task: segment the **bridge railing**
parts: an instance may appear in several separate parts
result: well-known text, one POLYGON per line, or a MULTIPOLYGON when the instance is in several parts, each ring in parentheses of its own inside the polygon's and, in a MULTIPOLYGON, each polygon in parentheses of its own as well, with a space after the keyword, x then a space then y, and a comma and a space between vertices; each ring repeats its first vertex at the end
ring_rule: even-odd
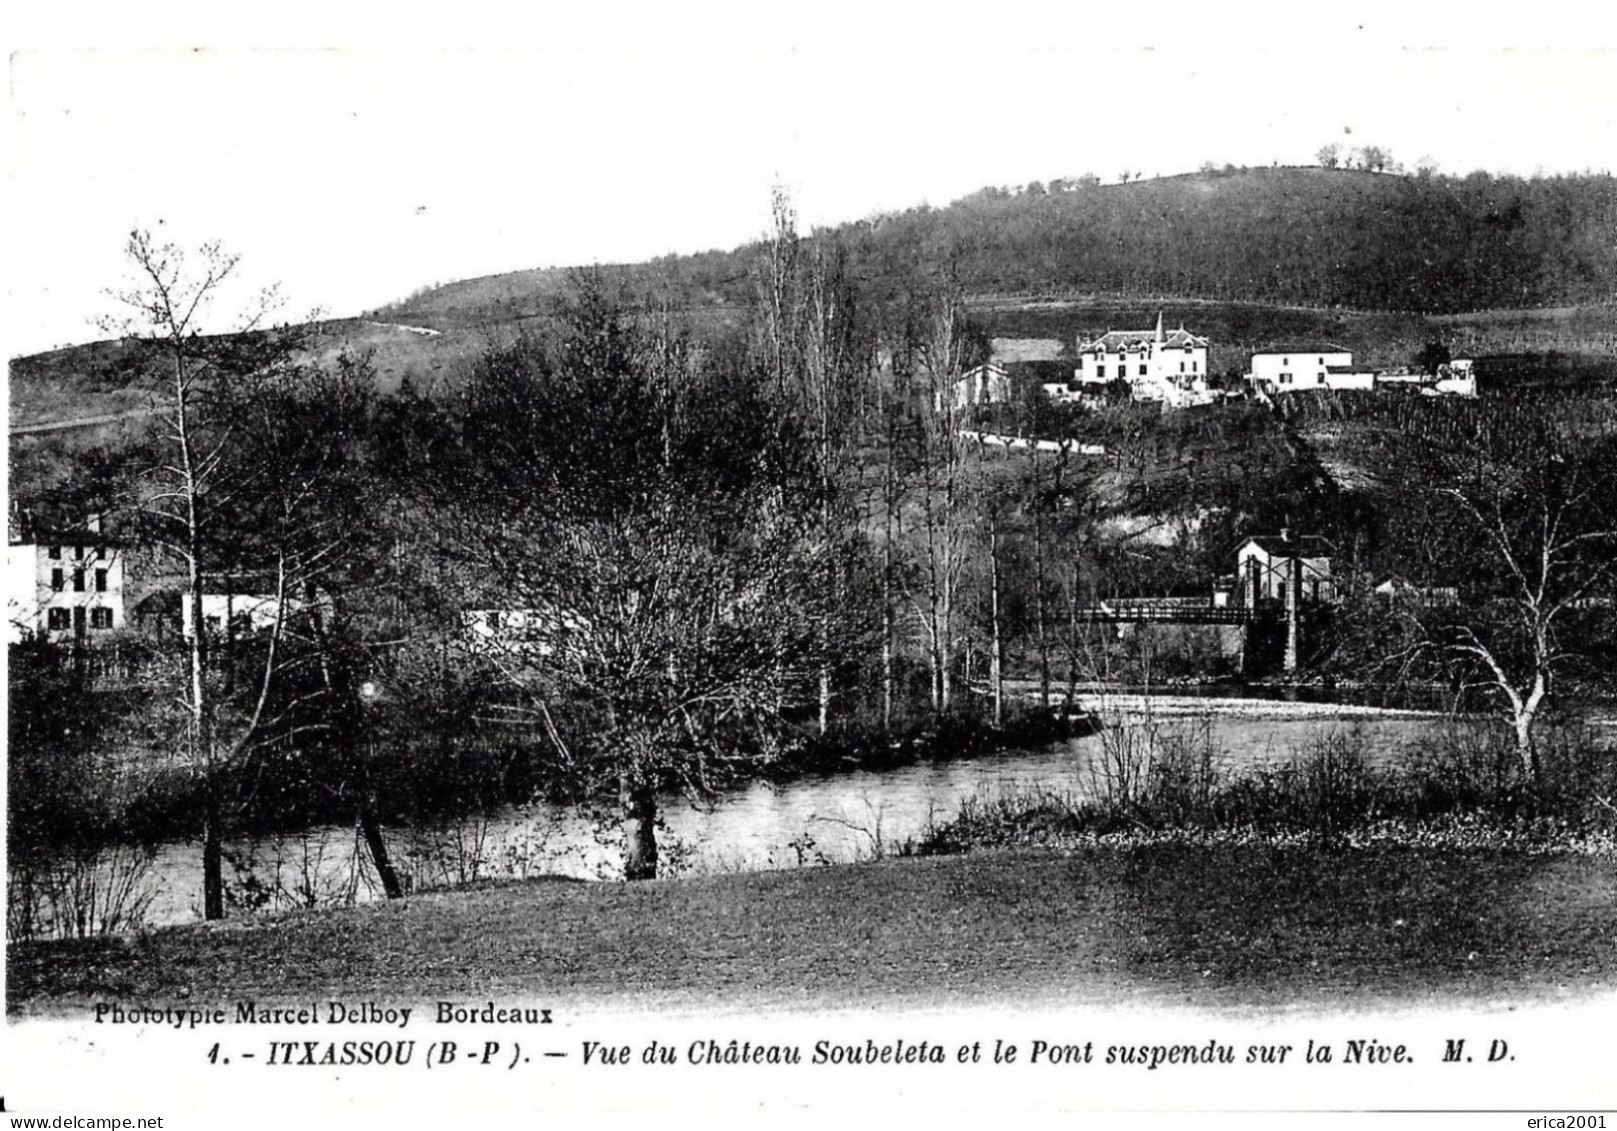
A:
POLYGON ((1264 615, 1264 610, 1241 606, 1219 606, 1204 598, 1138 598, 1108 600, 1074 610, 1078 619, 1093 622, 1120 623, 1140 623, 1144 622, 1241 625, 1250 623, 1264 615))

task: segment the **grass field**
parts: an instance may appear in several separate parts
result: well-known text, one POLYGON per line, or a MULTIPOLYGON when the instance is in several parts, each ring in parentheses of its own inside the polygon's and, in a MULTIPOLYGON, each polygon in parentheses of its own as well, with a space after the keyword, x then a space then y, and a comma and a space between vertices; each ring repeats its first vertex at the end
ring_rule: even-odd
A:
POLYGON ((8 951, 11 1015, 70 1014, 99 999, 212 1002, 292 1000, 361 994, 392 1002, 470 996, 636 1004, 725 1002, 728 1008, 980 1003, 1061 1005, 1139 1001, 1205 1008, 1362 1007, 1385 1002, 1566 998, 1617 983, 1617 869, 1602 857, 1405 850, 1334 852, 1308 848, 1155 846, 1111 849, 1009 851, 627 885, 539 882, 420 896, 396 903, 169 929, 127 938, 18 945, 8 951))

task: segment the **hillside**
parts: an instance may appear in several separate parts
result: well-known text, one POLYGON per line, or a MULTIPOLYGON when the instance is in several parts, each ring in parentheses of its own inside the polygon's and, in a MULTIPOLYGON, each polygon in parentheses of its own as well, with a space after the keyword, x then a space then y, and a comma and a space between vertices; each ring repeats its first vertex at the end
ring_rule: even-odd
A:
MULTIPOLYGON (((877 298, 900 293, 918 268, 948 268, 968 293, 1166 295, 1324 308, 1441 313, 1601 302, 1617 293, 1617 179, 1605 174, 1548 178, 1408 176, 1311 167, 1198 173, 1108 186, 1078 182, 985 189, 942 208, 921 207, 834 227, 830 232, 850 249, 861 284, 877 298)), ((565 271, 529 271, 469 280, 427 289, 376 314, 382 319, 447 329, 531 318, 565 279, 565 271)), ((718 309, 742 306, 752 297, 753 248, 661 259, 629 270, 641 284, 670 292, 687 305, 718 309)))
MULTIPOLYGON (((1560 351, 1617 356, 1617 179, 1605 174, 1527 180, 1476 173, 1464 178, 1398 176, 1361 171, 1287 168, 1203 173, 1107 186, 1077 182, 983 190, 943 208, 920 207, 831 229, 845 247, 864 302, 879 303, 907 293, 919 276, 945 269, 956 277, 983 329, 993 334, 1069 338, 1080 332, 1150 324, 1158 312, 1213 339, 1213 372, 1240 371, 1247 353, 1275 341, 1304 338, 1338 343, 1372 366, 1401 363, 1430 338, 1442 338, 1467 355, 1560 351)), ((372 350, 383 389, 453 379, 459 360, 543 318, 569 279, 565 269, 537 269, 430 286, 369 316, 324 323, 320 353, 372 350)), ((129 388, 125 352, 117 343, 99 343, 13 360, 9 387, 14 426, 130 411, 145 401, 129 388)), ((610 268, 636 293, 668 299, 701 329, 736 327, 754 298, 758 247, 753 245, 610 268)))
MULTIPOLYGON (((966 293, 970 316, 986 336, 1054 338, 1069 350, 1076 335, 1152 325, 1158 315, 1210 338, 1210 371, 1224 381, 1243 372, 1251 351, 1299 340, 1335 343, 1372 368, 1407 364, 1427 341, 1442 340, 1458 355, 1476 357, 1486 384, 1610 382, 1617 374, 1617 259, 1610 242, 1617 225, 1617 181, 1607 175, 1547 179, 1406 177, 1343 170, 1277 169, 1194 175, 1108 186, 1074 183, 980 192, 942 209, 923 208, 839 227, 864 310, 875 310, 947 261, 966 293), (1416 294, 1432 295, 1425 314, 1407 309, 1416 294)), ((100 342, 11 361, 9 388, 12 427, 48 429, 11 437, 13 489, 41 504, 90 491, 85 479, 114 478, 151 399, 124 343, 100 342)), ((429 288, 367 317, 329 321, 317 327, 310 355, 327 361, 342 349, 370 355, 380 390, 453 388, 470 360, 491 343, 542 325, 568 283, 568 271, 549 269, 472 279, 429 288)), ((668 299, 702 333, 734 329, 748 317, 760 249, 756 245, 610 269, 635 293, 668 299)), ((1353 490, 1375 482, 1371 462, 1340 434, 1305 430, 1310 468, 1353 490)), ((1196 513, 1197 503, 1130 499, 1125 509, 1196 513)), ((1230 481, 1233 496, 1247 494, 1245 471, 1230 481)))

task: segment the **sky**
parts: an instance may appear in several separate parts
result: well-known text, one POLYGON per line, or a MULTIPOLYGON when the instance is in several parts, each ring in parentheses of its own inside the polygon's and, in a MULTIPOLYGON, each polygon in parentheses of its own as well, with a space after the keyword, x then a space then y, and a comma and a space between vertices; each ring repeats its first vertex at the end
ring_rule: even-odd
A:
POLYGON ((1096 26, 1010 4, 1003 25, 978 8, 972 26, 882 22, 880 5, 819 5, 815 22, 736 23, 711 36, 645 8, 534 34, 464 21, 432 39, 365 32, 338 49, 319 49, 277 28, 188 29, 178 37, 139 23, 85 34, 70 21, 25 28, 10 39, 5 346, 9 357, 93 338, 125 270, 121 250, 132 227, 157 227, 184 245, 214 238, 241 256, 243 291, 278 282, 290 316, 357 314, 437 282, 538 266, 618 262, 741 244, 766 230, 772 185, 789 189, 805 227, 957 198, 979 187, 1093 173, 1110 182, 1124 170, 1165 175, 1214 164, 1307 164, 1324 143, 1383 145, 1407 165, 1429 156, 1443 171, 1556 172, 1617 168, 1617 54, 1591 30, 1452 28, 1376 22, 1363 8, 1303 25, 1270 20, 1254 35, 1194 20, 1096 26))

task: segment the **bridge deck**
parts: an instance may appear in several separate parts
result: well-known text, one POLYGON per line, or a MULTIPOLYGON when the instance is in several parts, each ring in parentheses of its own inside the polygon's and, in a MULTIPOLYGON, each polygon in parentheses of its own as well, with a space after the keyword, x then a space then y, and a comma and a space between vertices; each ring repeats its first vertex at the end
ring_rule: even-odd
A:
POLYGON ((1112 601, 1076 610, 1077 620, 1093 623, 1162 623, 1228 625, 1247 625, 1271 615, 1270 610, 1240 606, 1216 606, 1206 604, 1112 601))

